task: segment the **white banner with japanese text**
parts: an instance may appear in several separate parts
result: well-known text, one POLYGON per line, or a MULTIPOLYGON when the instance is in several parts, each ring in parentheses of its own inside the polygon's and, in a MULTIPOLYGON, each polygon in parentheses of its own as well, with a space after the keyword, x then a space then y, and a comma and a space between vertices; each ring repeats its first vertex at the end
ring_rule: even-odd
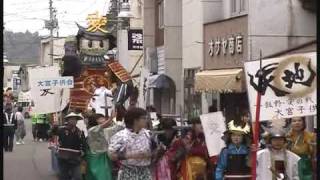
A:
MULTIPOLYGON (((274 118, 286 118, 316 115, 317 111, 316 80, 316 52, 299 54, 290 55, 278 58, 266 59, 262 61, 262 77, 260 113, 260 121, 270 120, 274 118)), ((260 61, 245 62, 246 81, 247 85, 250 108, 253 122, 255 120, 257 91, 258 87, 258 72, 260 65, 260 61)))
MULTIPOLYGON (((48 88, 44 88, 39 86, 39 80, 40 78, 46 80, 56 80, 60 78, 59 71, 59 67, 51 66, 47 67, 36 67, 28 70, 30 87, 31 87, 31 96, 33 103, 32 112, 35 113, 42 114, 53 113, 58 112, 65 108, 69 100, 70 90, 68 89, 63 89, 56 87, 48 86, 48 88)), ((45 86, 45 81, 44 84, 45 86)))
POLYGON ((200 115, 200 117, 204 132, 205 135, 206 145, 208 148, 208 152, 210 157, 219 155, 219 152, 220 154, 222 148, 225 147, 225 143, 222 139, 223 134, 226 130, 225 119, 221 111, 212 113, 206 114, 204 114, 200 115))
POLYGON ((61 88, 73 88, 74 86, 74 80, 72 76, 67 76, 61 77, 57 76, 59 77, 51 77, 45 78, 39 77, 39 79, 36 79, 36 86, 41 89, 61 88))

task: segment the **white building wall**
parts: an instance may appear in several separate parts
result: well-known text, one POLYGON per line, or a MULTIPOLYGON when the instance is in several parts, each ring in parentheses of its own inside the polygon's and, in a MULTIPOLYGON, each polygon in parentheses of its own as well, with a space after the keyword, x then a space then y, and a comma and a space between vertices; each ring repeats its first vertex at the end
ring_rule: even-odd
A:
MULTIPOLYGON (((49 55, 50 53, 50 43, 49 39, 45 39, 41 41, 41 54, 40 59, 41 65, 51 65, 51 56, 49 55)), ((54 54, 53 58, 56 59, 61 59, 64 55, 64 48, 65 38, 57 38, 59 39, 54 39, 54 43, 53 54, 54 54)), ((54 61, 54 65, 58 65, 58 62, 54 61)))
POLYGON ((144 24, 143 29, 144 43, 144 47, 155 47, 155 4, 154 0, 144 0, 143 2, 143 6, 142 17, 144 24))
POLYGON ((13 81, 12 79, 14 70, 15 71, 19 71, 20 67, 19 65, 4 65, 4 69, 2 70, 4 70, 3 79, 3 86, 4 88, 9 87, 10 87, 12 88, 13 84, 12 86, 13 81))
POLYGON ((224 4, 222 4, 226 1, 230 1, 228 0, 207 0, 203 1, 199 1, 202 3, 203 11, 203 23, 207 23, 216 21, 220 20, 224 18, 224 8, 223 10, 224 4))
MULTIPOLYGON (((208 0, 204 1, 194 0, 183 0, 182 8, 182 59, 183 59, 182 63, 183 67, 182 72, 182 81, 184 78, 184 69, 197 68, 203 68, 203 61, 204 49, 208 46, 202 42, 204 42, 203 37, 203 28, 205 23, 216 21, 229 17, 230 13, 225 15, 224 12, 226 12, 224 8, 225 6, 228 11, 228 6, 224 4, 230 0, 208 0)), ((202 96, 202 112, 207 114, 209 104, 205 100, 205 93, 202 96)), ((184 91, 181 91, 183 98, 184 96, 184 91)), ((184 105, 184 98, 182 103, 184 105)), ((184 90, 184 84, 182 88, 184 90)), ((184 108, 184 106, 181 107, 184 108)))
POLYGON ((183 1, 182 12, 183 12, 182 29, 182 52, 183 64, 183 68, 198 68, 203 66, 203 45, 204 47, 203 40, 203 13, 202 2, 197 0, 192 0, 188 1, 183 1))
POLYGON ((249 0, 249 35, 251 39, 251 43, 250 47, 251 51, 251 57, 249 52, 250 59, 255 59, 259 58, 259 50, 261 49, 264 56, 279 52, 302 44, 316 39, 316 14, 303 9, 300 0, 281 0, 283 1, 275 0, 249 0))
MULTIPOLYGON (((133 70, 132 75, 135 75, 140 73, 140 67, 143 63, 143 58, 140 60, 138 64, 134 70, 133 69, 135 65, 138 61, 140 57, 143 53, 143 50, 128 50, 128 31, 126 30, 119 30, 118 33, 118 38, 117 40, 118 48, 119 61, 129 73, 133 70)), ((141 2, 137 0, 131 0, 130 3, 130 10, 132 13, 134 17, 130 19, 130 29, 143 29, 143 11, 142 13, 143 7, 143 3, 139 3, 141 2)), ((137 77, 137 80, 133 82, 139 82, 137 77)))
POLYGON ((183 99, 182 92, 183 88, 182 63, 182 0, 165 0, 164 3, 164 39, 165 65, 165 74, 172 78, 175 83, 176 87, 176 91, 175 112, 180 113, 183 103, 183 99))

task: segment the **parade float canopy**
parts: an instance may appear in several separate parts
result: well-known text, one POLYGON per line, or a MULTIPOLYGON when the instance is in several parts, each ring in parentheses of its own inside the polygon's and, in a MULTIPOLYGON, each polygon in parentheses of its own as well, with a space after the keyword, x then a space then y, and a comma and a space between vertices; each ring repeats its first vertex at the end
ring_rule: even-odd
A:
POLYGON ((196 91, 205 92, 215 91, 222 92, 242 92, 244 91, 243 74, 243 69, 238 68, 240 69, 233 69, 211 70, 203 71, 195 74, 195 89, 196 91))
POLYGON ((150 77, 149 78, 149 87, 152 88, 159 88, 168 89, 176 86, 175 85, 175 84, 171 78, 163 74, 159 75, 154 75, 150 77))

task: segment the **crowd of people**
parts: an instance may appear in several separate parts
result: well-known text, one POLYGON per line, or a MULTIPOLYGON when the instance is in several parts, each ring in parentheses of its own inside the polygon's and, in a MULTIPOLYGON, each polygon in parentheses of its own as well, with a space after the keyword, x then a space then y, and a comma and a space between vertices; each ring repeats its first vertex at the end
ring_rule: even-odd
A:
MULTIPOLYGON (((151 115, 156 109, 149 107, 145 110, 141 108, 131 107, 127 111, 113 112, 107 117, 94 111, 94 109, 83 112, 79 110, 70 111, 64 118, 64 126, 58 125, 57 121, 51 121, 53 116, 42 114, 32 114, 32 132, 34 141, 49 141, 49 145, 52 155, 52 169, 58 173, 61 180, 110 180, 114 179, 123 180, 206 180, 210 179, 223 180, 246 180, 252 178, 252 154, 257 151, 256 179, 261 180, 311 180, 316 179, 316 134, 307 130, 305 117, 296 117, 289 119, 274 119, 262 124, 263 131, 258 148, 252 142, 252 130, 248 111, 243 111, 235 120, 226 120, 227 129, 220 138, 225 141, 225 146, 217 156, 210 157, 207 149, 205 136, 199 116, 189 120, 191 126, 182 127, 178 126, 175 119, 163 117, 158 113, 154 124, 151 115)), ((13 152, 14 136, 16 136, 16 145, 24 144, 24 137, 26 136, 25 121, 22 107, 15 107, 11 91, 8 88, 4 96, 3 147, 6 152, 13 152)))
POLYGON ((54 167, 59 173, 61 180, 79 179, 96 180, 128 179, 133 180, 178 180, 237 179, 252 179, 252 152, 258 151, 257 156, 256 171, 258 180, 282 179, 293 180, 300 179, 304 180, 316 178, 316 161, 315 146, 316 142, 314 133, 306 131, 305 117, 298 117, 287 120, 278 119, 271 121, 270 125, 263 128, 265 132, 262 137, 265 141, 265 147, 257 149, 252 143, 252 130, 247 114, 242 114, 238 121, 232 120, 227 122, 227 130, 221 138, 225 141, 226 145, 217 157, 209 157, 205 137, 202 127, 200 118, 194 118, 189 121, 193 125, 189 128, 178 128, 175 119, 158 116, 160 123, 155 127, 150 126, 150 119, 148 111, 140 108, 132 107, 122 116, 114 112, 108 117, 92 112, 70 112, 65 118, 65 126, 55 125, 52 129, 50 135, 56 157, 54 167), (87 126, 86 133, 76 126, 81 121, 87 126), (278 126, 276 122, 283 121, 288 123, 284 126, 278 126), (116 117, 124 117, 118 120, 116 117))

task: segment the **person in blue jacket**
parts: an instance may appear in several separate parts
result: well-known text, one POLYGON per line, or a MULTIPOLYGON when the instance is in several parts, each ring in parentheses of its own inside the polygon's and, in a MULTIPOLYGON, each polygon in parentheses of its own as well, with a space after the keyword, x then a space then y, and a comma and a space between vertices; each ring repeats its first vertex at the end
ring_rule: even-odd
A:
POLYGON ((227 147, 223 148, 220 154, 215 172, 215 180, 247 180, 251 179, 250 170, 249 163, 250 165, 249 158, 250 150, 245 140, 246 136, 250 133, 250 127, 247 123, 242 125, 236 126, 233 120, 228 123, 228 129, 224 137, 226 141, 227 147))

